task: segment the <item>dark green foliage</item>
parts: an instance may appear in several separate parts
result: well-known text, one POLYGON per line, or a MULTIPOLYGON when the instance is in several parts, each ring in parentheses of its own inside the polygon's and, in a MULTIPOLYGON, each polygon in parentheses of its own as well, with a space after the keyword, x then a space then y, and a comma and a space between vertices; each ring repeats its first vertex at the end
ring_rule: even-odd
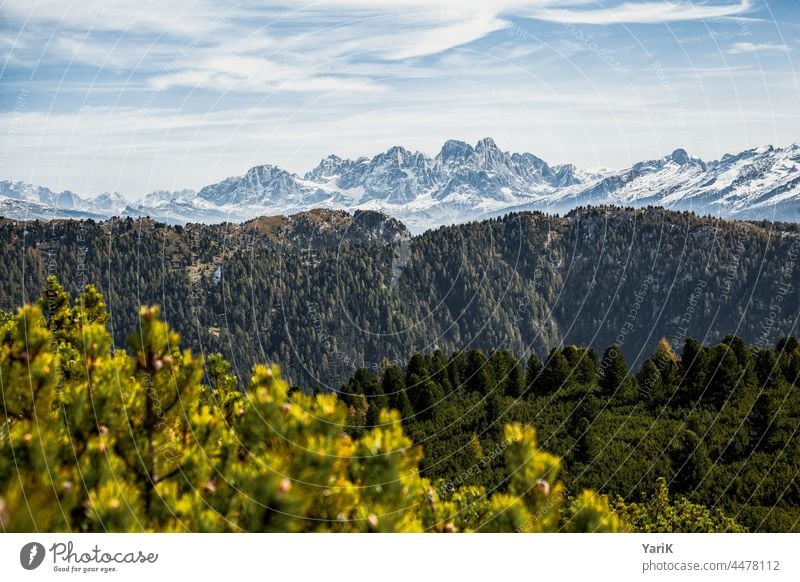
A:
POLYGON ((400 410, 400 395, 405 389, 405 383, 402 370, 396 366, 388 365, 384 371, 381 381, 382 392, 386 396, 388 404, 391 408, 400 410))
POLYGON ((562 352, 568 363, 570 368, 573 372, 574 382, 580 385, 591 385, 597 383, 599 371, 599 364, 595 349, 587 348, 580 348, 576 346, 567 346, 562 352))
POLYGON ((534 384, 534 394, 539 395, 551 394, 561 390, 567 390, 570 386, 573 380, 572 376, 572 371, 566 358, 559 349, 555 348, 550 352, 538 380, 534 384))
POLYGON ((605 352, 600 362, 599 384, 603 394, 609 398, 613 398, 619 402, 629 403, 635 400, 637 395, 635 383, 635 379, 630 373, 626 364, 621 350, 615 345, 611 345, 605 352))
POLYGON ((653 358, 648 358, 637 376, 637 380, 639 387, 639 393, 641 398, 654 404, 655 406, 662 405, 666 402, 667 396, 664 388, 666 383, 662 381, 662 376, 653 358))
MULTIPOLYGON (((617 508, 645 531, 736 531, 740 526, 719 513, 719 509, 754 531, 790 531, 800 523, 800 500, 796 428, 800 422, 800 388, 787 382, 779 369, 782 356, 788 366, 790 360, 777 349, 751 348, 731 337, 720 344, 703 348, 692 339, 685 342, 684 354, 690 361, 678 358, 664 339, 635 375, 627 369, 620 349, 607 349, 605 374, 596 373, 601 364, 589 350, 573 346, 552 350, 543 367, 536 355, 528 357, 526 378, 522 378, 522 363, 508 351, 455 353, 450 356, 413 354, 408 367, 416 384, 412 411, 403 403, 402 372, 390 366, 383 373, 383 386, 399 392, 404 425, 409 435, 431 453, 423 464, 423 474, 432 479, 504 490, 510 476, 497 452, 502 445, 501 426, 512 421, 537 425, 542 443, 568 460, 562 478, 568 494, 576 496, 586 487, 619 497, 617 508), (673 505, 667 498, 666 484, 677 498, 673 505), (663 487, 652 494, 653 483, 663 478, 663 487), (452 381, 464 386, 462 390, 448 390, 452 381), (777 465, 770 468, 767 454, 773 455, 777 465), (532 386, 519 397, 519 387, 532 386)), ((353 379, 360 385, 376 385, 360 370, 353 379)), ((796 346, 785 340, 780 346, 794 354, 796 346)))
MULTIPOLYGON (((798 232, 796 225, 735 223, 657 209, 582 208, 562 218, 522 212, 482 222, 440 228, 412 238, 398 222, 371 212, 350 216, 340 212, 315 211, 288 218, 271 216, 242 224, 167 226, 148 220, 17 222, 0 219, 0 309, 11 310, 45 291, 49 274, 57 275, 67 291, 76 294, 90 280, 107 297, 115 346, 124 347, 128 331, 136 327, 139 303, 157 304, 197 355, 219 352, 231 363, 231 374, 244 379, 254 363, 270 361, 280 364, 291 385, 336 391, 360 366, 376 374, 384 357, 397 364, 413 353, 507 350, 517 355, 536 352, 542 360, 552 346, 590 346, 599 352, 617 341, 622 329, 627 364, 637 370, 663 336, 680 348, 686 336, 702 337, 705 344, 719 342, 733 329, 749 346, 766 347, 792 332, 800 294, 788 293, 774 317, 769 315, 776 284, 800 287, 800 269, 789 269, 785 259, 798 232), (734 260, 738 276, 731 281, 728 274, 734 260), (408 261, 397 260, 400 246, 408 261)), ((787 344, 780 371, 790 383, 800 373, 798 346, 787 344)), ((592 364, 584 357, 576 368, 572 348, 564 348, 577 385, 592 383, 592 364)), ((705 388, 701 377, 689 390, 705 388)), ((462 383, 449 378, 453 391, 462 383)))
POLYGON ((467 354, 466 365, 464 371, 464 382, 467 390, 481 395, 486 395, 493 387, 493 382, 487 360, 484 354, 478 350, 472 350, 467 354))
POLYGON ((529 356, 526 367, 526 394, 529 396, 535 396, 535 386, 539 380, 543 367, 541 362, 534 352, 529 356))
POLYGON ((681 403, 694 403, 699 399, 704 390, 706 385, 707 361, 706 351, 698 341, 692 338, 687 338, 685 342, 681 356, 681 371, 683 378, 680 399, 681 403))

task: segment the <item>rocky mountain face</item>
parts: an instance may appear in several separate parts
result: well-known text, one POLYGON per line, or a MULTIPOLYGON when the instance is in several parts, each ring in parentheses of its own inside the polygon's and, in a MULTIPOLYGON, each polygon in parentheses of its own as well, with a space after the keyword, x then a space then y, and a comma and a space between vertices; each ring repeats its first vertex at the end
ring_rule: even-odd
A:
POLYGON ((581 170, 570 164, 552 166, 533 154, 503 152, 491 138, 485 138, 473 145, 449 139, 435 157, 396 146, 371 158, 345 159, 331 154, 301 177, 271 164, 256 166, 244 173, 194 191, 154 192, 131 204, 117 193, 104 194, 90 201, 68 191, 59 193, 23 182, 0 182, 0 215, 16 219, 68 217, 148 216, 171 223, 240 221, 264 215, 291 214, 316 208, 381 211, 403 221, 416 233, 438 226, 500 215, 510 211, 535 210, 561 214, 580 206, 610 204, 635 207, 656 206, 732 218, 796 221, 800 218, 800 146, 758 148, 706 162, 680 149, 660 159, 644 161, 622 170, 581 170))

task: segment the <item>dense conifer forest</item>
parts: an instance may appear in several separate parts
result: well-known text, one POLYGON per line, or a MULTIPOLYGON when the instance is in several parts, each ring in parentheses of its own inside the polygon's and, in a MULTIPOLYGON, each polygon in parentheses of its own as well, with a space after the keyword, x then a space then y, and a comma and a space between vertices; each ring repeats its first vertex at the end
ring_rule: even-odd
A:
POLYGON ((732 334, 718 344, 705 347, 690 337, 677 354, 664 339, 638 370, 628 370, 621 351, 614 345, 600 355, 592 349, 570 346, 552 350, 543 361, 533 354, 523 362, 507 351, 414 354, 402 368, 387 363, 378 375, 361 368, 342 389, 342 399, 348 404, 353 434, 378 424, 379 411, 386 406, 400 410, 406 433, 426 451, 421 473, 439 484, 441 494, 468 484, 502 492, 514 474, 503 458, 503 425, 510 422, 536 426, 540 446, 565 460, 561 479, 569 495, 587 488, 606 493, 621 502, 637 503, 668 487, 670 493, 707 507, 719 509, 752 531, 800 531, 800 389, 800 350, 796 338, 781 339, 775 348, 752 348, 732 334))
POLYGON ((638 370, 664 337, 677 352, 689 336, 708 346, 734 334, 753 347, 774 347, 780 338, 796 334, 800 272, 795 266, 800 245, 797 225, 725 221, 653 208, 641 209, 581 208, 562 218, 524 212, 475 223, 440 228, 412 238, 400 222, 373 212, 346 213, 320 210, 289 217, 264 218, 242 224, 169 226, 148 220, 17 222, 0 219, 0 309, 11 310, 37 299, 53 274, 75 295, 90 281, 107 297, 114 345, 124 346, 128 332, 137 326, 138 305, 155 303, 196 354, 220 353, 231 362, 234 374, 244 383, 254 363, 278 362, 291 384, 309 390, 336 390, 361 367, 377 372, 384 358, 402 367, 413 353, 505 350, 524 360, 533 353, 543 360, 554 346, 583 345, 601 353, 610 345, 620 346, 627 364, 638 370))

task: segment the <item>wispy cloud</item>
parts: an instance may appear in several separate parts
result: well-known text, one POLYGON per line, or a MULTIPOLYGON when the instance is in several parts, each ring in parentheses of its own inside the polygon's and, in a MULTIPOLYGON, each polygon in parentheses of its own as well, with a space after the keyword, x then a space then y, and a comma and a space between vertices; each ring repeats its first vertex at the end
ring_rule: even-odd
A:
POLYGON ((687 1, 641 2, 629 2, 608 7, 597 8, 563 7, 532 7, 525 14, 535 19, 566 24, 608 25, 613 24, 653 24, 721 18, 742 14, 751 8, 751 0, 741 0, 734 4, 713 4, 687 1))
POLYGON ((726 50, 727 54, 761 53, 761 52, 786 53, 790 51, 790 48, 786 45, 781 43, 763 42, 765 43, 742 42, 734 44, 726 50))

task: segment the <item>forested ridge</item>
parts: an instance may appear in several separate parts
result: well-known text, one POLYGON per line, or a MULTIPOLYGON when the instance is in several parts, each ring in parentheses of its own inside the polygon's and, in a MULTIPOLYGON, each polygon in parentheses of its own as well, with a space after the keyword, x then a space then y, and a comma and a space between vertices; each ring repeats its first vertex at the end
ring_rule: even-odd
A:
POLYGON ((663 336, 678 350, 688 336, 710 345, 731 332, 753 346, 773 346, 783 336, 794 335, 798 311, 796 259, 800 248, 797 225, 725 221, 653 208, 639 210, 604 208, 577 209, 563 218, 527 213, 434 230, 412 238, 401 223, 374 212, 347 213, 321 210, 290 217, 265 218, 241 224, 169 226, 148 220, 20 222, 0 220, 0 308, 9 310, 37 298, 52 274, 73 294, 92 281, 108 299, 114 343, 120 347, 135 324, 139 304, 156 304, 197 353, 221 352, 232 364, 234 373, 242 380, 255 362, 278 362, 291 382, 307 389, 337 389, 360 366, 375 371, 384 357, 400 365, 413 353, 506 349, 522 358, 534 352, 542 359, 553 346, 574 344, 602 351, 611 344, 621 346, 628 364, 638 368, 663 336))

